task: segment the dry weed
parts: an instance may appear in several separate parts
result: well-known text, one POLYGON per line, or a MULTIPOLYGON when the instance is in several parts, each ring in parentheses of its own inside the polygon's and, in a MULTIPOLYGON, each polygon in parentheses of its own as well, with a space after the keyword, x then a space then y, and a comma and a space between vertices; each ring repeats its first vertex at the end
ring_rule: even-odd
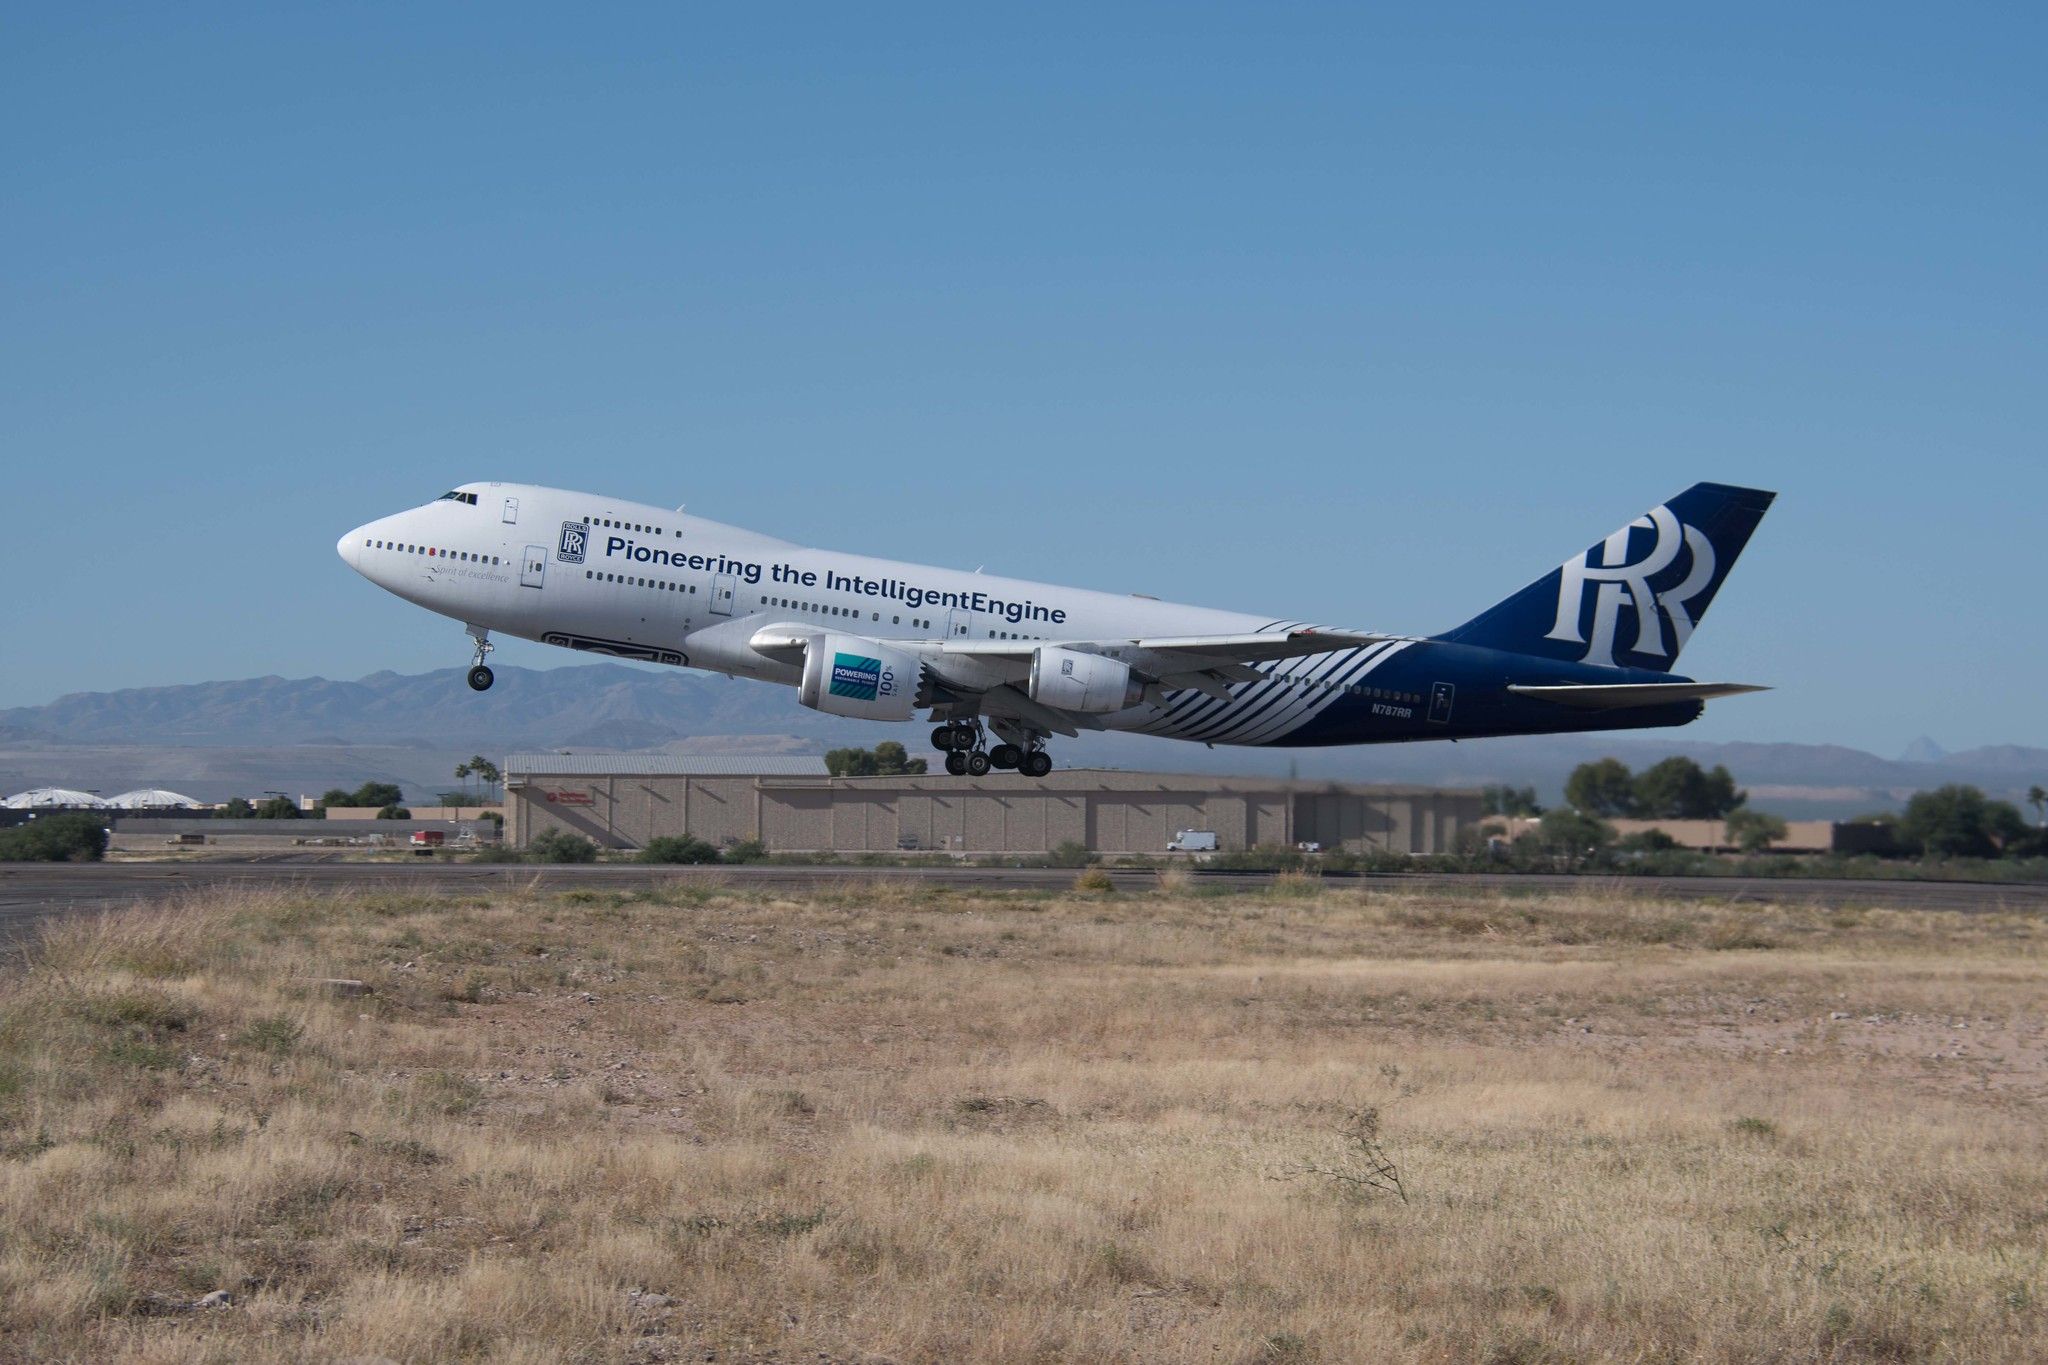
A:
POLYGON ((1198 897, 1169 869, 1153 896, 963 894, 911 881, 761 897, 688 879, 643 895, 233 894, 149 912, 58 922, 0 990, 0 1357, 71 1359, 776 1359, 1254 1361, 2039 1359, 2048 1354, 2041 1208, 2048 1207, 2043 929, 2038 918, 1655 904, 1616 891, 1586 898, 1359 893, 1307 879, 1264 894, 1198 897))

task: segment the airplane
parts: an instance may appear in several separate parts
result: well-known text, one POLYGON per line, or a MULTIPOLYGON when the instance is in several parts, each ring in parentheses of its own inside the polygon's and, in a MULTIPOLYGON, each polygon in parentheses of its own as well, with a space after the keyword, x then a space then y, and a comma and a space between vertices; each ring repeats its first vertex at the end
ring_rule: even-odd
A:
POLYGON ((1703 481, 1659 505, 1465 623, 1430 637, 1362 631, 815 549, 675 510, 523 483, 476 482, 350 531, 336 546, 351 568, 398 597, 463 623, 475 646, 468 686, 490 689, 492 632, 588 652, 793 685, 801 705, 842 717, 903 723, 926 711, 948 772, 979 777, 997 768, 1041 778, 1052 769, 1048 740, 1089 730, 1129 731, 1213 745, 1325 746, 1675 726, 1695 720, 1711 699, 1766 689, 1750 684, 1701 682, 1671 671, 1775 493, 1703 481))

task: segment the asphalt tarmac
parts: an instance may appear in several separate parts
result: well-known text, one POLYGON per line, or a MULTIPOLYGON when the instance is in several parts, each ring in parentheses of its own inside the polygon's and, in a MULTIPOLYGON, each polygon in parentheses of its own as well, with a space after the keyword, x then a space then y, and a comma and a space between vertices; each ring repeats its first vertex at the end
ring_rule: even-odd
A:
MULTIPOLYGON (((1054 888, 1070 886, 1077 873, 1067 868, 801 866, 489 865, 425 861, 409 864, 317 860, 321 855, 260 856, 236 861, 0 865, 0 938, 17 937, 43 916, 113 908, 232 887, 284 887, 314 892, 350 888, 419 888, 439 894, 482 894, 512 887, 633 889, 674 881, 709 878, 743 886, 802 888, 878 879, 919 881, 960 888, 1001 889, 1054 888)), ((1698 900, 1829 904, 1973 912, 2048 912, 2048 884, 1714 877, 1586 877, 1418 872, 1332 877, 1333 883, 1487 893, 1587 891, 1698 900)), ((1200 886, 1257 887, 1270 874, 1195 871, 1200 886)), ((1155 880, 1151 870, 1110 870, 1119 888, 1140 889, 1155 880)))

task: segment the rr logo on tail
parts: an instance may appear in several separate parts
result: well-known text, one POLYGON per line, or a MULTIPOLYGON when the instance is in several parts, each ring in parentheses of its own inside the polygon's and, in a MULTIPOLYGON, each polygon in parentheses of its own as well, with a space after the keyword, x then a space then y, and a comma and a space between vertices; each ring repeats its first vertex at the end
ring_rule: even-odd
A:
POLYGON ((1660 505, 1561 567, 1555 623, 1545 638, 1588 646, 1580 662, 1613 667, 1617 625, 1624 608, 1633 614, 1635 634, 1629 651, 1665 663, 1673 661, 1690 636, 1696 620, 1688 605, 1715 581, 1716 561, 1712 543, 1698 528, 1681 523, 1668 507, 1660 505), (1630 560, 1630 548, 1643 540, 1638 531, 1655 533, 1640 558, 1630 560), (1589 634, 1583 633, 1587 587, 1594 588, 1589 634))

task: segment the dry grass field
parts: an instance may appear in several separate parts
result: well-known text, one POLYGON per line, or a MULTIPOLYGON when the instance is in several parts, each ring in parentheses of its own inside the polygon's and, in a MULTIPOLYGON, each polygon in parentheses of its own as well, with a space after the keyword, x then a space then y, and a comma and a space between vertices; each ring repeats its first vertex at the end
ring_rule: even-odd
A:
POLYGON ((690 879, 648 895, 565 893, 478 901, 365 895, 228 898, 57 926, 0 980, 0 1358, 28 1360, 989 1361, 2037 1361, 2048 1357, 2047 925, 2037 918, 1658 904, 1625 891, 1580 899, 1437 896, 1285 879, 1263 893, 1208 897, 1171 880, 1151 893, 978 894, 882 884, 787 899, 690 879), (1376 1153, 1394 1164, 1405 1198, 1370 1182, 1376 1153))

